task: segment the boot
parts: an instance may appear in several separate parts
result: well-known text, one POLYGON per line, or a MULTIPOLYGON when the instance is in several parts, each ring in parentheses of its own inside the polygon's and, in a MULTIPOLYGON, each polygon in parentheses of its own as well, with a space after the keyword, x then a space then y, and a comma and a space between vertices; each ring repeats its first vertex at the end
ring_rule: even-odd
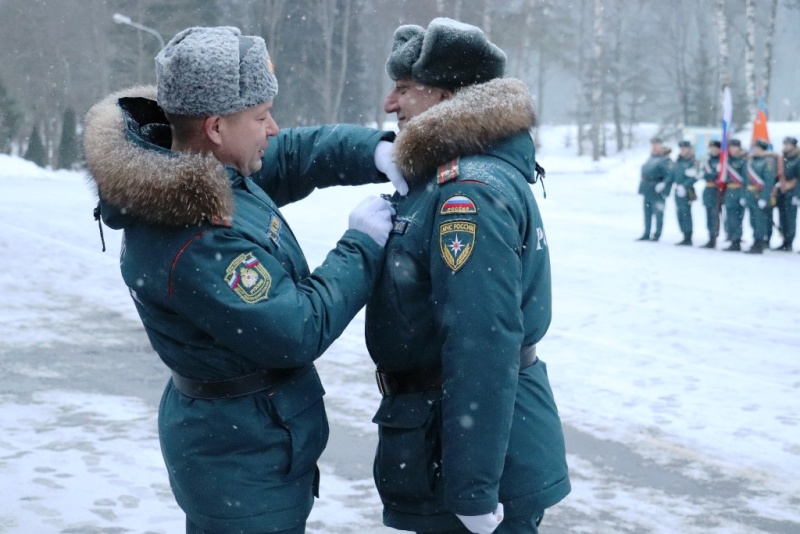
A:
POLYGON ((792 251, 792 245, 788 241, 784 241, 782 245, 779 246, 771 249, 775 251, 790 252, 792 251))
POLYGON ((739 239, 736 239, 732 240, 729 246, 723 249, 725 251, 733 251, 737 252, 741 251, 741 242, 739 239))
POLYGON ((716 249, 716 238, 712 237, 711 237, 707 243, 700 248, 712 249, 716 249))
POLYGON ((651 241, 655 242, 659 241, 660 237, 660 234, 657 233, 652 236, 651 241))
POLYGON ((762 254, 767 246, 767 242, 763 240, 755 240, 752 247, 745 253, 750 254, 762 254))
POLYGON ((645 234, 640 237, 641 238, 636 239, 636 241, 648 241, 650 240, 650 236, 647 234, 645 234))
POLYGON ((684 239, 680 242, 676 243, 677 246, 692 246, 692 238, 691 234, 684 234, 684 239))

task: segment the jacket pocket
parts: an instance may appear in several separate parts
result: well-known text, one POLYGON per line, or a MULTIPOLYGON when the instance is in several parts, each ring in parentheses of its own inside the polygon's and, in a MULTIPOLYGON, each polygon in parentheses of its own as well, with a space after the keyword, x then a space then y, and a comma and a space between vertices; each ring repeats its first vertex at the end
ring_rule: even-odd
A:
POLYGON ((323 401, 324 390, 314 365, 296 375, 282 382, 268 393, 274 416, 280 426, 288 432, 291 452, 290 462, 286 470, 286 480, 292 480, 307 474, 315 468, 317 461, 327 444, 329 429, 323 401))
POLYGON ((429 394, 419 393, 386 397, 372 421, 379 425, 379 442, 373 470, 377 489, 384 503, 397 510, 418 513, 418 503, 441 498, 441 422, 439 401, 431 399, 429 394))

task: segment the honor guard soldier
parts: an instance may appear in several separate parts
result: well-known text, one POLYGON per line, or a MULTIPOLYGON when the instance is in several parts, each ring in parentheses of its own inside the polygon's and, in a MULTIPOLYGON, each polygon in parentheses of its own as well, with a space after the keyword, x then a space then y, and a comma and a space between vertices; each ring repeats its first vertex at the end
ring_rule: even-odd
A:
POLYGON ((768 218, 772 211, 770 204, 772 189, 775 183, 776 163, 776 154, 769 152, 769 145, 768 141, 758 139, 753 143, 752 154, 748 159, 746 173, 747 185, 742 196, 742 204, 749 212, 751 226, 753 230, 754 242, 748 253, 753 254, 763 254, 764 250, 769 248, 767 226, 772 224, 771 217, 768 218))
POLYGON ((776 203, 779 213, 779 223, 784 242, 773 250, 779 251, 791 251, 796 233, 797 206, 800 202, 800 189, 797 185, 800 178, 800 149, 797 144, 797 139, 793 137, 786 137, 783 141, 783 172, 779 177, 776 195, 776 203))
POLYGON ((732 138, 729 142, 725 173, 723 177, 725 186, 725 190, 723 203, 726 211, 725 224, 726 232, 730 245, 722 250, 729 251, 741 251, 742 226, 745 202, 743 196, 747 166, 747 153, 742 149, 740 140, 732 138))
POLYGON ((720 141, 712 140, 708 144, 709 155, 703 162, 701 166, 701 174, 700 178, 705 181, 705 187, 703 191, 703 203, 706 213, 706 220, 709 237, 709 241, 702 248, 714 249, 719 234, 721 213, 721 192, 718 184, 720 165, 720 151, 721 145, 720 141))
POLYGON ((665 205, 665 182, 670 175, 672 163, 669 158, 670 148, 664 146, 661 138, 655 137, 651 139, 651 155, 641 168, 641 179, 638 192, 643 196, 644 220, 645 226, 643 235, 637 240, 642 241, 659 241, 663 227, 663 216, 665 205), (656 222, 655 233, 651 234, 652 220, 656 222))
POLYGON ((682 246, 691 246, 693 229, 691 210, 691 204, 696 198, 694 183, 697 178, 697 167, 694 152, 689 141, 683 140, 678 143, 679 149, 679 154, 663 184, 663 196, 668 196, 673 184, 675 185, 675 200, 677 211, 677 216, 680 229, 684 237, 677 245, 682 246))

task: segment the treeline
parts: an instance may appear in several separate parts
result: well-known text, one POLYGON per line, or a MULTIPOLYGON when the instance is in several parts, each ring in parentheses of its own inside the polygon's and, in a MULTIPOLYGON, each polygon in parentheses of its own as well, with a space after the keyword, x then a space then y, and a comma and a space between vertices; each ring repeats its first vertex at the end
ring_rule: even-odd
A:
POLYGON ((776 15, 800 16, 800 0, 636 0, 469 0, 84 0, 69 2, 53 0, 5 0, 0 3, 0 152, 27 155, 44 166, 71 167, 78 159, 75 147, 81 118, 92 104, 114 91, 133 85, 155 83, 153 58, 161 47, 157 36, 111 19, 116 12, 159 33, 165 41, 187 26, 233 25, 266 39, 281 85, 275 113, 281 127, 335 122, 382 123, 382 101, 390 83, 383 70, 395 27, 408 22, 425 26, 435 16, 447 16, 480 26, 509 54, 508 74, 524 79, 532 88, 540 118, 547 121, 547 92, 554 72, 571 81, 563 85, 574 95, 569 111, 582 130, 579 152, 590 146, 597 158, 604 154, 607 141, 614 141, 618 149, 630 143, 634 124, 643 120, 672 124, 710 125, 718 123, 717 96, 722 80, 731 83, 739 100, 737 121, 747 121, 754 83, 768 84, 770 75, 766 59, 776 15), (745 58, 752 69, 740 68, 739 56, 745 58), (598 126, 613 122, 613 132, 598 126), (727 42, 718 38, 724 25, 727 42))

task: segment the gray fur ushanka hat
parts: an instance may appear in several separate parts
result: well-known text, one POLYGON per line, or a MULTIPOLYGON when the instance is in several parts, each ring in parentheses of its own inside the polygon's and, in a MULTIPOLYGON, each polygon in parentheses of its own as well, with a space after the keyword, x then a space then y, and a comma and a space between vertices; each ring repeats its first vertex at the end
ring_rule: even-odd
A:
POLYGON ((278 91, 278 84, 263 38, 256 36, 242 36, 240 30, 234 27, 193 27, 182 31, 173 37, 155 58, 157 79, 157 101, 166 112, 177 115, 196 116, 229 115, 273 99, 278 91))
POLYGON ((505 71, 506 55, 501 49, 489 41, 483 31, 477 27, 446 18, 435 18, 426 29, 416 25, 401 25, 394 33, 392 48, 385 69, 392 80, 412 79, 425 85, 450 89, 481 83, 503 76, 505 71))

